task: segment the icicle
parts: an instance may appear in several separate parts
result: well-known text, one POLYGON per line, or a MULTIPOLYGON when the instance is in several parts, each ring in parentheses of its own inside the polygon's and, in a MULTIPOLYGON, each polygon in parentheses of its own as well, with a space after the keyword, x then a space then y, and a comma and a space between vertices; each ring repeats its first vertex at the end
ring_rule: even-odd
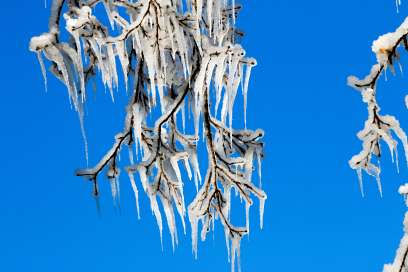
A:
POLYGON ((198 139, 199 126, 199 122, 201 113, 201 106, 203 97, 203 93, 205 90, 204 82, 206 73, 207 67, 210 61, 210 57, 207 56, 203 59, 201 68, 195 81, 194 90, 194 103, 195 101, 194 110, 194 119, 195 135, 198 139))
POLYGON ((376 176, 375 176, 378 188, 381 198, 382 198, 383 194, 382 190, 382 186, 379 173, 377 173, 376 176))
POLYGON ((399 158, 398 151, 396 148, 395 153, 395 161, 398 175, 400 173, 399 162, 399 158))
POLYGON ((225 185, 225 190, 224 194, 225 200, 225 207, 224 205, 225 212, 223 211, 224 212, 227 219, 228 221, 230 217, 231 205, 231 191, 232 187, 229 185, 225 185))
POLYGON ((171 18, 173 26, 175 27, 175 31, 174 32, 178 48, 180 52, 181 64, 182 62, 184 78, 187 78, 187 74, 190 74, 188 60, 187 53, 188 51, 186 45, 186 41, 184 35, 183 30, 180 26, 179 28, 179 23, 176 18, 171 18))
POLYGON ((210 229, 210 224, 211 224, 209 216, 205 216, 202 221, 203 221, 201 232, 201 241, 203 241, 204 242, 209 229, 210 229))
POLYGON ((150 193, 149 191, 150 187, 146 173, 146 168, 141 166, 140 166, 138 170, 139 175, 142 185, 143 188, 146 193, 150 193))
POLYGON ((125 86, 126 92, 128 89, 128 77, 127 73, 129 64, 129 60, 126 51, 126 46, 125 42, 118 42, 114 45, 116 45, 116 48, 119 58, 122 68, 124 76, 125 86))
POLYGON ((241 237, 239 236, 235 236, 237 237, 231 237, 231 271, 234 272, 235 270, 235 258, 237 258, 237 264, 238 270, 239 272, 241 271, 240 262, 240 247, 241 237))
POLYGON ((357 172, 359 183, 360 190, 362 197, 366 196, 364 194, 364 188, 362 176, 362 170, 363 169, 359 168, 356 170, 357 172))
POLYGON ((115 204, 116 204, 117 200, 117 189, 116 185, 115 178, 110 178, 109 183, 110 181, 111 192, 112 198, 115 204))
MULTIPOLYGON (((110 76, 113 81, 113 87, 118 87, 118 79, 116 66, 115 57, 112 44, 108 44, 107 46, 106 44, 107 60, 108 58, 109 72, 110 76)), ((113 93, 111 93, 112 97, 113 100, 113 93)))
POLYGON ((83 115, 83 111, 81 110, 82 111, 78 111, 79 118, 80 124, 81 134, 83 139, 84 145, 85 154, 86 164, 88 167, 89 161, 89 157, 88 144, 86 132, 84 124, 83 115))
POLYGON ((221 120, 222 124, 226 125, 226 119, 228 111, 228 97, 229 99, 227 91, 227 89, 225 93, 224 92, 224 97, 222 106, 221 111, 221 120))
POLYGON ((198 191, 198 187, 199 181, 201 184, 201 177, 197 155, 195 150, 191 149, 187 149, 187 151, 189 155, 189 159, 193 169, 194 175, 194 181, 196 188, 197 192, 198 191))
POLYGON ((260 211, 260 228, 263 229, 264 215, 264 207, 265 205, 266 197, 262 197, 261 196, 259 205, 260 211))
POLYGON ((395 0, 396 5, 397 13, 399 13, 399 7, 401 4, 401 0, 395 0))
POLYGON ((136 42, 137 47, 134 49, 138 49, 141 50, 142 48, 140 39, 139 34, 137 29, 136 31, 132 32, 134 33, 134 37, 136 42))
POLYGON ((75 32, 72 32, 73 35, 77 49, 77 67, 80 80, 80 86, 82 98, 82 101, 84 101, 86 92, 85 91, 85 80, 83 70, 82 53, 81 44, 80 40, 79 33, 75 32))
POLYGON ((184 204, 184 199, 183 188, 181 185, 178 189, 170 189, 170 192, 173 199, 175 203, 177 211, 179 215, 182 222, 183 230, 184 234, 186 234, 186 227, 184 218, 185 216, 185 212, 186 210, 184 204))
POLYGON ((178 163, 179 156, 175 155, 177 156, 173 156, 170 160, 171 165, 176 175, 177 179, 177 181, 181 184, 182 184, 181 173, 179 168, 178 163))
MULTIPOLYGON (((149 195, 151 206, 152 211, 156 219, 157 224, 159 229, 160 235, 161 246, 163 250, 162 228, 162 219, 161 215, 156 198, 156 196, 154 195, 149 195)), ((150 194, 150 192, 148 193, 150 194)))
POLYGON ((245 130, 247 127, 247 98, 248 88, 250 77, 252 66, 253 65, 247 65, 246 67, 244 84, 243 88, 244 106, 244 120, 245 130))
POLYGON ((184 100, 180 106, 182 121, 182 128, 184 134, 185 132, 185 118, 186 120, 185 111, 185 102, 184 100))
POLYGON ((246 201, 245 203, 246 213, 246 230, 248 234, 249 237, 250 229, 250 209, 251 203, 248 202, 250 201, 246 201))
MULTIPOLYGON (((229 122, 229 126, 232 133, 232 128, 233 108, 235 99, 240 80, 240 76, 238 73, 238 67, 240 59, 236 56, 232 57, 232 54, 230 54, 229 67, 228 69, 229 71, 227 87, 229 89, 227 90, 228 96, 228 108, 229 122)), ((236 55, 239 52, 235 52, 236 55)))
POLYGON ((406 95, 405 98, 405 103, 407 109, 408 107, 408 95, 406 95))
POLYGON ((156 68, 154 63, 156 58, 154 54, 150 45, 147 45, 143 47, 144 49, 145 58, 144 59, 148 69, 148 74, 150 82, 150 91, 152 96, 153 104, 154 106, 156 102, 156 89, 155 76, 156 68))
POLYGON ((120 204, 121 195, 120 188, 120 183, 119 176, 117 175, 114 180, 116 188, 117 194, 117 203, 120 204))
POLYGON ((133 105, 133 131, 135 139, 134 138, 135 144, 135 149, 136 155, 137 157, 140 153, 141 155, 141 140, 142 130, 143 114, 138 103, 137 103, 133 105))
POLYGON ((165 197, 161 197, 164 211, 166 216, 168 226, 171 238, 173 251, 174 253, 175 247, 175 246, 178 242, 177 236, 177 232, 176 228, 174 215, 173 210, 171 206, 171 204, 165 197))
POLYGON ((216 96, 215 113, 217 113, 220 101, 221 101, 222 88, 223 84, 223 78, 225 71, 225 66, 224 64, 225 60, 225 56, 220 56, 217 61, 217 66, 215 74, 215 82, 216 96))
POLYGON ((188 155, 184 157, 183 158, 184 163, 188 176, 189 180, 193 179, 192 178, 192 174, 190 165, 188 159, 188 155))
POLYGON ((196 6, 196 25, 197 23, 196 32, 196 41, 199 48, 201 51, 201 38, 200 27, 200 23, 202 19, 202 13, 203 3, 202 1, 204 0, 195 0, 196 6))
POLYGON ((212 17, 213 3, 214 0, 207 0, 207 17, 209 30, 208 30, 210 38, 212 35, 213 21, 212 17))
MULTIPOLYGON (((172 22, 168 16, 164 19, 166 19, 166 25, 170 41, 171 49, 171 55, 174 61, 176 57, 176 48, 174 39, 175 33, 175 32, 179 30, 174 30, 174 32, 171 28, 172 24, 172 22)), ((173 27, 176 29, 177 27, 177 25, 173 27)))
POLYGON ((246 180, 251 181, 253 168, 253 161, 254 149, 251 147, 246 151, 245 156, 245 160, 244 158, 245 163, 244 168, 245 166, 245 176, 246 180))
POLYGON ((76 101, 76 93, 74 89, 74 87, 71 83, 69 79, 68 71, 66 67, 62 56, 58 49, 55 47, 50 47, 52 48, 48 48, 45 51, 47 58, 53 61, 57 64, 58 68, 58 70, 62 73, 62 77, 65 84, 67 88, 70 99, 74 102, 74 103, 76 110, 78 106, 76 101))
POLYGON ((226 247, 228 255, 228 261, 231 262, 231 256, 230 243, 229 232, 228 228, 225 228, 224 233, 225 231, 225 237, 226 247))
POLYGON ((46 92, 47 92, 47 78, 46 71, 43 59, 42 60, 42 55, 41 51, 37 51, 37 56, 41 69, 42 74, 44 79, 44 84, 46 92))
POLYGON ((137 210, 137 214, 139 221, 140 219, 140 212, 138 196, 138 191, 134 177, 133 172, 132 174, 129 170, 128 173, 128 174, 131 184, 135 197, 135 201, 137 210))
POLYGON ((232 16, 233 26, 234 28, 236 18, 235 17, 235 0, 232 0, 232 16))
POLYGON ((197 255, 198 249, 197 245, 198 231, 198 224, 197 219, 195 215, 189 215, 189 217, 191 228, 192 247, 193 253, 196 259, 197 259, 197 255))
POLYGON ((256 152, 258 168, 259 185, 259 187, 262 187, 262 160, 260 152, 261 152, 263 151, 256 150, 256 152))
POLYGON ((131 145, 128 145, 129 160, 130 164, 130 165, 134 165, 134 160, 133 151, 131 147, 131 145))

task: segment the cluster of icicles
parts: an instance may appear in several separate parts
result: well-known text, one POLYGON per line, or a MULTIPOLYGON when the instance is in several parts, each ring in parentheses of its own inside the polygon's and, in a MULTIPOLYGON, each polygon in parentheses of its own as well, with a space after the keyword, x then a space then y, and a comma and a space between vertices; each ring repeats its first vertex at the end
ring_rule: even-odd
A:
POLYGON ((51 63, 50 71, 66 85, 71 103, 79 115, 82 130, 84 135, 83 123, 87 81, 98 75, 114 100, 114 90, 119 87, 118 66, 123 71, 123 86, 131 92, 123 131, 116 135, 114 144, 94 167, 78 171, 77 175, 86 177, 94 182, 94 194, 99 194, 97 177, 104 169, 110 181, 114 200, 119 196, 119 171, 117 162, 121 147, 128 145, 130 166, 126 167, 136 199, 137 210, 139 211, 138 194, 134 173, 138 173, 143 189, 149 197, 152 211, 162 234, 162 218, 157 199, 161 202, 170 232, 173 248, 177 242, 177 234, 174 207, 179 215, 185 232, 185 211, 182 174, 178 163, 183 164, 189 178, 194 179, 198 194, 188 208, 188 214, 191 225, 193 249, 197 256, 198 222, 202 223, 201 240, 213 227, 218 218, 224 227, 229 257, 234 272, 235 258, 240 255, 240 242, 243 236, 249 233, 249 210, 254 197, 259 199, 261 227, 266 194, 252 182, 253 162, 257 161, 260 181, 261 161, 263 155, 262 130, 251 131, 246 128, 247 95, 251 69, 257 63, 254 59, 245 57, 245 51, 234 40, 242 34, 235 26, 235 20, 240 8, 233 0, 90 0, 86 1, 70 0, 54 0, 52 8, 49 31, 31 39, 30 50, 36 52, 46 84, 47 78, 44 57, 51 63), (234 227, 230 218, 232 189, 242 199, 246 208, 246 227, 234 227), (244 98, 245 130, 235 130, 232 126, 234 102, 240 89, 244 98), (207 147, 209 162, 205 178, 201 177, 197 155, 200 127, 207 147), (105 27, 95 15, 95 10, 99 5, 105 8, 110 27, 105 27), (71 34, 68 43, 60 40, 60 17, 65 20, 65 29, 71 34), (147 117, 157 105, 163 114, 149 127, 147 117), (193 115, 194 133, 186 134, 186 108, 193 115), (61 15, 63 5, 67 6, 67 11, 61 15), (135 163, 134 155, 140 162, 135 163))

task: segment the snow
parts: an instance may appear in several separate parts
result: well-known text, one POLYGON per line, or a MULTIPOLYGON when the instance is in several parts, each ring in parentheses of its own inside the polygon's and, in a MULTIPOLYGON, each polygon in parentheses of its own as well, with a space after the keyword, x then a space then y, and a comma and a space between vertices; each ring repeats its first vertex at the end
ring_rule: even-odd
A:
POLYGON ((41 51, 42 50, 46 47, 51 45, 56 42, 56 38, 55 33, 44 33, 41 35, 32 37, 30 41, 29 46, 30 51, 35 52, 41 51))
POLYGON ((398 192, 402 195, 408 195, 408 183, 405 184, 400 186, 398 192))
POLYGON ((407 35, 408 31, 408 18, 406 18, 404 22, 399 26, 395 32, 391 32, 384 34, 380 36, 373 42, 372 46, 372 50, 376 55, 378 63, 386 65, 389 60, 388 55, 394 51, 399 45, 402 41, 402 38, 407 35))

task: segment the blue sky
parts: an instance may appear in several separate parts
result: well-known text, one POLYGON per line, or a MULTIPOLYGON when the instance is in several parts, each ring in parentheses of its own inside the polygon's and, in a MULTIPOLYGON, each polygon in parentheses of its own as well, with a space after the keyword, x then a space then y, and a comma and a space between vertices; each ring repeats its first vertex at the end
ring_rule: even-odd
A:
MULTIPOLYGON (((395 29, 408 13, 408 3, 403 3, 400 14, 396 13, 394 1, 350 0, 335 1, 263 0, 259 1, 244 1, 244 10, 237 24, 247 33, 243 43, 248 54, 257 58, 259 64, 254 70, 250 86, 248 127, 265 129, 266 155, 263 164, 263 183, 269 197, 266 205, 264 230, 258 230, 256 208, 251 216, 253 224, 250 239, 244 239, 242 247, 242 263, 243 271, 354 271, 381 271, 384 263, 392 260, 402 232, 403 202, 397 191, 399 184, 407 182, 407 168, 403 166, 399 176, 387 153, 382 159, 384 196, 381 200, 373 179, 365 176, 366 198, 360 196, 356 174, 347 166, 349 158, 360 150, 360 143, 354 134, 362 128, 367 112, 359 94, 345 85, 347 74, 365 76, 375 59, 370 49, 372 40, 381 34, 395 29)), ((27 50, 30 37, 46 30, 49 11, 40 0, 22 0, 2 2, 2 31, 0 47, 2 95, 0 102, 2 156, 0 160, 1 181, 0 214, 0 271, 163 271, 230 271, 222 230, 218 227, 213 240, 210 234, 207 242, 199 244, 199 261, 192 257, 190 236, 181 235, 179 246, 173 253, 169 236, 164 231, 164 248, 162 252, 156 225, 145 196, 141 197, 142 219, 137 221, 133 199, 127 179, 122 177, 122 211, 114 210, 107 185, 103 185, 104 194, 101 199, 102 215, 98 217, 88 184, 73 175, 75 169, 85 165, 83 146, 76 114, 69 106, 65 87, 51 78, 47 94, 44 90, 40 69, 35 56, 27 50)), ((112 135, 121 129, 123 115, 120 103, 112 104, 108 96, 98 95, 89 99, 86 122, 90 146, 90 161, 94 163, 112 142, 112 135)), ((407 91, 408 79, 399 73, 394 77, 389 75, 388 82, 381 80, 378 99, 382 105, 382 112, 398 116, 403 126, 408 130, 408 121, 403 99, 407 91)), ((125 92, 119 92, 119 99, 126 100, 125 92)), ((195 191, 190 185, 190 195, 195 191)))

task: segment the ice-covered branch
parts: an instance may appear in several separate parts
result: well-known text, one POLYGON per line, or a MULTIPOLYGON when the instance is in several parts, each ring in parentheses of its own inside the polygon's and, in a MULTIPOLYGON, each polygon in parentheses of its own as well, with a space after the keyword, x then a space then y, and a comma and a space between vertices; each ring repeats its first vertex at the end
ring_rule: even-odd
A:
MULTIPOLYGON (((408 212, 406 212, 405 215, 403 223, 403 228, 404 234, 400 242, 399 248, 397 250, 395 258, 392 264, 388 264, 384 265, 384 267, 383 272, 404 272, 408 270, 407 262, 408 252, 408 212)), ((405 184, 401 186, 400 185, 399 192, 404 198, 406 206, 408 206, 408 184, 405 184)))
POLYGON ((407 39, 408 31, 408 17, 395 32, 384 34, 374 41, 372 47, 373 52, 376 54, 377 62, 371 69, 370 73, 363 79, 359 79, 353 76, 348 77, 348 84, 362 93, 363 100, 367 105, 368 115, 368 119, 366 120, 364 129, 357 134, 358 138, 363 142, 362 147, 362 151, 351 159, 349 163, 352 169, 356 170, 358 174, 360 186, 362 193, 364 196, 362 177, 362 171, 376 178, 380 193, 382 193, 380 178, 380 167, 378 163, 373 162, 374 157, 381 158, 381 141, 385 142, 389 149, 392 157, 396 162, 398 169, 398 153, 397 146, 398 142, 395 137, 400 140, 403 146, 405 154, 405 158, 408 159, 408 143, 407 136, 394 116, 380 114, 380 107, 376 99, 377 85, 378 80, 388 67, 395 74, 394 65, 399 61, 399 54, 398 47, 403 46, 405 50, 408 50, 408 43, 407 39))
POLYGON ((193 248, 196 253, 198 224, 202 222, 201 233, 202 240, 210 229, 210 224, 219 219, 224 228, 233 270, 236 256, 240 255, 239 250, 241 237, 249 232, 249 209, 255 197, 260 200, 261 227, 263 210, 266 194, 251 181, 256 159, 260 177, 261 160, 263 156, 262 130, 251 131, 246 128, 247 97, 251 70, 257 64, 254 59, 245 57, 245 52, 235 39, 243 34, 234 24, 242 6, 235 5, 235 0, 186 1, 178 0, 141 0, 137 1, 119 0, 54 0, 52 8, 49 31, 31 39, 30 50, 37 54, 46 85, 47 77, 45 57, 49 62, 51 71, 67 88, 70 100, 79 115, 84 138, 84 108, 87 97, 87 84, 93 78, 99 77, 114 101, 114 90, 122 84, 129 94, 129 98, 123 130, 115 136, 114 143, 94 167, 78 170, 76 174, 87 178, 93 182, 95 196, 99 196, 98 182, 102 173, 106 173, 111 185, 112 195, 115 200, 119 198, 120 155, 125 146, 129 152, 129 164, 125 168, 135 195, 137 211, 139 191, 134 174, 138 172, 140 183, 148 197, 161 234, 163 222, 162 209, 169 228, 173 247, 177 244, 177 233, 175 213, 178 213, 185 232, 184 175, 193 180, 198 192, 193 202, 189 205, 188 214, 192 226, 193 248), (231 220, 231 190, 235 190, 246 206, 246 227, 236 227, 231 220), (204 141, 207 147, 208 169, 202 185, 197 149, 201 127, 204 128, 204 141), (233 109, 240 85, 244 102, 244 130, 233 129, 233 109), (104 6, 109 26, 103 25, 102 14, 94 14, 97 6, 104 6), (65 29, 71 35, 67 41, 60 41, 60 33, 65 29), (186 111, 193 116, 191 124, 186 124, 186 111), (119 69, 123 74, 123 78, 118 75, 119 69))
POLYGON ((254 136, 252 143, 248 141, 241 150, 235 148, 230 144, 230 140, 239 141, 239 137, 244 133, 239 133, 229 134, 228 137, 223 137, 222 132, 228 129, 221 124, 217 122, 218 129, 214 137, 212 131, 212 122, 209 107, 208 90, 205 90, 203 104, 204 126, 208 153, 210 162, 208 168, 204 184, 194 200, 189 207, 189 214, 192 230, 193 249, 196 255, 197 253, 198 222, 200 219, 203 225, 201 233, 201 239, 205 240, 207 232, 210 230, 211 223, 219 217, 224 227, 227 246, 230 250, 232 269, 234 272, 235 257, 240 255, 240 243, 242 236, 249 233, 249 209, 252 204, 251 193, 260 200, 261 225, 262 227, 263 205, 266 198, 266 194, 251 183, 250 179, 252 172, 252 157, 256 151, 248 146, 259 144, 254 136), (245 227, 235 227, 230 220, 231 198, 231 189, 235 189, 242 199, 244 200, 247 212, 245 227), (242 157, 226 158, 234 153, 238 153, 242 157), (234 165, 235 169, 231 169, 234 165))

